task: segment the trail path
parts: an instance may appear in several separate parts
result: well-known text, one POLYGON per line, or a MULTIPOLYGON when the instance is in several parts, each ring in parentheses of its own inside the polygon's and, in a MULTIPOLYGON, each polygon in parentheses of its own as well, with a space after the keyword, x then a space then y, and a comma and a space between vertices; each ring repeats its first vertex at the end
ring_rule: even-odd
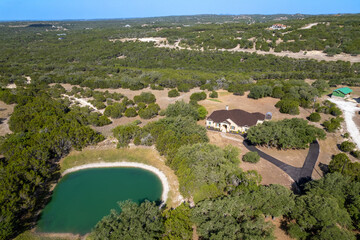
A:
POLYGON ((68 97, 73 103, 75 102, 79 102, 82 108, 83 107, 87 106, 89 107, 95 110, 95 111, 103 114, 104 110, 99 110, 92 104, 84 99, 80 98, 77 98, 73 96, 68 96, 70 95, 63 94, 64 97, 68 97))

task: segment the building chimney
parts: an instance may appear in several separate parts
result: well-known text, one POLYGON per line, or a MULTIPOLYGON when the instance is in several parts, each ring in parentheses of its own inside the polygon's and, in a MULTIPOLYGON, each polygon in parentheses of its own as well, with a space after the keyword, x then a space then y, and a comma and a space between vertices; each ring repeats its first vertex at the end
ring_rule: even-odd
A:
POLYGON ((229 110, 229 106, 227 104, 226 106, 226 110, 229 110))

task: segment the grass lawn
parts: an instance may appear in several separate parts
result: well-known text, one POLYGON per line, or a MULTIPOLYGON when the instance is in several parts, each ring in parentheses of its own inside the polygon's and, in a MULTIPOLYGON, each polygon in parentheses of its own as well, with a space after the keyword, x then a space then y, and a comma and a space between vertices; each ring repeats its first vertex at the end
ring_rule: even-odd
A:
POLYGON ((209 98, 208 100, 221 103, 223 101, 221 101, 217 99, 213 99, 209 98))
MULTIPOLYGON (((70 235, 70 234, 66 236, 62 237, 57 237, 49 235, 50 236, 42 236, 38 234, 31 231, 26 231, 15 238, 15 240, 76 240, 80 239, 80 238, 74 235, 70 235)), ((64 235, 66 235, 65 233, 64 235)))
POLYGON ((95 149, 88 149, 81 151, 74 151, 61 161, 60 165, 61 169, 61 173, 68 169, 73 167, 91 163, 106 162, 119 162, 123 161, 128 162, 137 162, 152 165, 154 165, 154 158, 158 158, 152 149, 148 148, 132 148, 134 149, 126 148, 121 149, 105 149, 101 150, 95 149))

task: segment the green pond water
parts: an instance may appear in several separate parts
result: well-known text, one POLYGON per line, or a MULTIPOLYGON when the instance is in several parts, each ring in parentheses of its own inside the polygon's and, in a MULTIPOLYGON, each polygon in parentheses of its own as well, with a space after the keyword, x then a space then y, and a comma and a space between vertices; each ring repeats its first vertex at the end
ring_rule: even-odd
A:
POLYGON ((130 199, 135 202, 140 203, 146 199, 150 201, 157 201, 161 199, 162 189, 162 185, 160 179, 153 173, 149 171, 137 168, 99 168, 82 170, 67 175, 62 178, 55 188, 51 200, 47 205, 43 211, 37 227, 39 232, 48 232, 65 233, 86 234, 105 216, 109 214, 111 209, 119 210, 118 202, 130 199))

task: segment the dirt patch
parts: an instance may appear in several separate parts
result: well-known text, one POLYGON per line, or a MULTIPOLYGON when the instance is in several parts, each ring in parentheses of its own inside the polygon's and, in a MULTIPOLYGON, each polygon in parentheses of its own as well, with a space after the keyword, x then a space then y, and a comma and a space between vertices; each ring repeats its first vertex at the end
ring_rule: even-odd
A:
POLYGON ((0 102, 0 136, 4 136, 7 134, 13 133, 12 132, 9 128, 8 122, 13 111, 15 106, 15 104, 8 105, 1 101, 0 102))
POLYGON ((314 26, 318 25, 320 23, 312 23, 308 24, 303 27, 302 27, 298 29, 304 30, 305 29, 309 29, 313 27, 314 26))
POLYGON ((275 225, 274 231, 274 235, 277 240, 291 240, 295 238, 292 238, 288 235, 286 233, 282 228, 281 230, 281 224, 282 218, 276 218, 273 220, 269 218, 264 220, 270 222, 274 225, 275 225))

